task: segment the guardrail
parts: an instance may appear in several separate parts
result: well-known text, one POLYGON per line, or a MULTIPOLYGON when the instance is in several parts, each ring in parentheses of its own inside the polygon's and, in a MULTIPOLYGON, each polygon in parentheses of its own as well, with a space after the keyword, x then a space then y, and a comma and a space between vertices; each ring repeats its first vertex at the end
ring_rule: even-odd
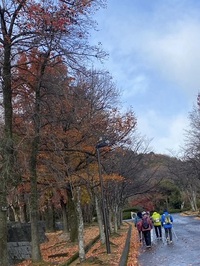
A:
POLYGON ((129 229, 127 233, 127 236, 126 241, 123 252, 120 259, 119 266, 126 266, 127 264, 128 257, 129 253, 130 243, 131 234, 132 230, 132 226, 130 224, 129 229))

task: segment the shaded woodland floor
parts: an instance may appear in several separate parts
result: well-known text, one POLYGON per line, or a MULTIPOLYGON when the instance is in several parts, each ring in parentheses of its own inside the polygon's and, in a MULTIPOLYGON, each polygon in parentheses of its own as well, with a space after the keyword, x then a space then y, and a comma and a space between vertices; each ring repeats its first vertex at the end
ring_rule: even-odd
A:
MULTIPOLYGON (((105 245, 102 245, 99 240, 92 246, 86 254, 86 261, 80 263, 78 259, 70 264, 71 266, 82 265, 84 266, 89 265, 100 265, 115 266, 119 265, 120 259, 123 252, 127 236, 127 234, 130 224, 132 227, 132 232, 131 236, 129 256, 127 266, 137 266, 139 262, 137 262, 140 246, 138 240, 138 236, 137 231, 133 225, 133 223, 128 223, 124 222, 121 227, 117 233, 110 236, 111 254, 107 254, 105 245)), ((67 265, 67 261, 78 251, 78 243, 70 243, 68 234, 65 234, 61 231, 53 233, 46 233, 48 241, 41 244, 41 251, 44 262, 35 264, 28 260, 21 262, 23 263, 16 264, 16 266, 54 266, 58 265, 63 266, 67 265)), ((99 235, 98 225, 93 225, 85 228, 85 232, 84 237, 86 245, 90 243, 93 239, 99 235)))

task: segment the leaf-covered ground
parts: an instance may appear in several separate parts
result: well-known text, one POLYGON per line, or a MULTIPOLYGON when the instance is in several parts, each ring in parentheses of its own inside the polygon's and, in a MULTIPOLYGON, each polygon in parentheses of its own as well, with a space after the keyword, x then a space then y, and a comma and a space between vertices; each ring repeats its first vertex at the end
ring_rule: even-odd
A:
MULTIPOLYGON (((29 260, 20 263, 16 266, 49 266, 64 265, 70 257, 78 251, 78 244, 73 244, 69 241, 69 237, 61 231, 54 233, 47 233, 48 242, 42 243, 41 246, 41 250, 43 259, 43 263, 34 264, 29 260)), ((115 266, 119 265, 119 263, 125 244, 129 227, 130 224, 124 222, 117 234, 110 235, 111 254, 107 254, 105 245, 102 245, 99 240, 92 246, 86 254, 86 258, 85 262, 80 264, 79 259, 70 264, 71 266, 82 265, 84 266, 89 265, 100 265, 115 266)), ((140 245, 138 241, 138 236, 137 231, 133 225, 132 227, 132 231, 129 256, 127 266, 137 266, 139 262, 137 262, 140 245)), ((85 233, 84 237, 85 241, 85 244, 87 244, 99 234, 98 226, 94 225, 85 228, 85 233)))

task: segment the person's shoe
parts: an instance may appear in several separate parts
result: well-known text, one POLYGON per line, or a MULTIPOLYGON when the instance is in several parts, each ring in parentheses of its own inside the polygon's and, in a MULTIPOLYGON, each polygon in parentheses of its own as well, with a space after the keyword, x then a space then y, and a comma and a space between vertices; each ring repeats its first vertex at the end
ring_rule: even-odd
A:
POLYGON ((151 245, 149 245, 145 247, 150 248, 151 248, 151 245))
POLYGON ((168 243, 172 244, 174 242, 172 240, 168 243))

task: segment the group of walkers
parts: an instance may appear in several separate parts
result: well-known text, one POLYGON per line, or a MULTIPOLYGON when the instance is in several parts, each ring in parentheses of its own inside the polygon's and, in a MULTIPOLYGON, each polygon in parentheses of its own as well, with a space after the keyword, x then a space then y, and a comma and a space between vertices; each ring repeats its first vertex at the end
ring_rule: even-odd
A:
POLYGON ((156 211, 155 210, 151 216, 149 211, 138 212, 136 217, 135 218, 135 225, 137 228, 139 235, 140 242, 144 241, 144 242, 148 248, 151 247, 151 241, 152 243, 151 236, 151 231, 154 227, 156 237, 159 241, 163 239, 162 234, 162 227, 164 228, 165 234, 165 238, 168 244, 172 243, 172 230, 173 218, 171 214, 166 210, 165 209, 162 215, 156 211))

